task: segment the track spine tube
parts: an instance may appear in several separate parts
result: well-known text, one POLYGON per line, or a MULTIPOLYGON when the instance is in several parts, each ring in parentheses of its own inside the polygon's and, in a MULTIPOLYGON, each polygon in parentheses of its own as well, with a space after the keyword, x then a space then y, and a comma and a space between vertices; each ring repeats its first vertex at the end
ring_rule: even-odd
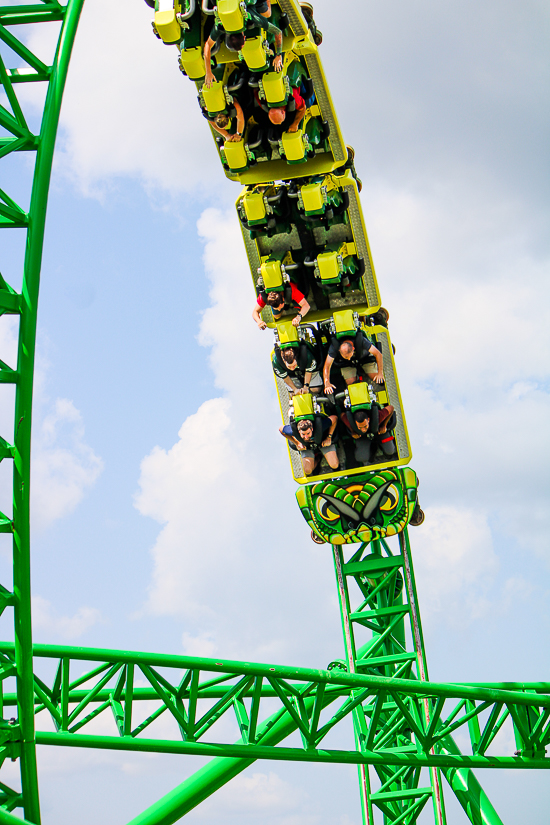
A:
MULTIPOLYGON (((399 535, 399 543, 404 562, 405 583, 411 612, 411 623, 417 657, 419 680, 425 682, 429 681, 424 641, 414 575, 411 550, 407 526, 399 535)), ((431 783, 434 791, 433 796, 434 815, 437 825, 446 825, 446 817, 440 772, 437 768, 431 767, 430 772, 431 783)), ((430 719, 430 701, 426 696, 423 701, 426 724, 429 725, 430 719)))
MULTIPOLYGON (((257 760, 231 757, 216 757, 184 782, 128 823, 128 825, 172 825, 213 793, 256 761, 257 760)), ((282 717, 279 712, 266 720, 259 730, 258 735, 264 745, 275 745, 291 734, 297 727, 293 719, 285 712, 282 717)), ((323 708, 336 698, 329 695, 325 700, 323 708)), ((314 699, 305 699, 306 709, 313 704, 314 699)))

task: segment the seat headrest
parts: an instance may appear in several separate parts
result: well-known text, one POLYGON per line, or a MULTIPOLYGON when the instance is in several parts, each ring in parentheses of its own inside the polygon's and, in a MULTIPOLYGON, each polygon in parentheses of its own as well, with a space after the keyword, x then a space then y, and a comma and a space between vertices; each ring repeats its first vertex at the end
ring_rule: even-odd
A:
POLYGON ((306 394, 294 395, 292 402, 294 413, 294 419, 296 422, 303 419, 311 419, 313 422, 315 413, 313 403, 313 397, 310 393, 306 394))
POLYGON ((291 320, 288 320, 277 323, 276 327, 281 348, 289 347, 299 343, 298 330, 293 324, 291 320))
POLYGON ((357 322, 355 313, 351 310, 341 310, 333 313, 333 317, 335 329, 335 333, 337 338, 356 334, 358 322, 357 322))

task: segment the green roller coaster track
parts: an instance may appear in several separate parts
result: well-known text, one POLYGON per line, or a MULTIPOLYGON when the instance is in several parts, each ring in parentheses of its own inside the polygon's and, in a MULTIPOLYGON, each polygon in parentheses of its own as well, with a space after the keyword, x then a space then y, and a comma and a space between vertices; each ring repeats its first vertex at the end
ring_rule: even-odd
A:
POLYGON ((358 768, 363 822, 414 823, 424 808, 431 805, 436 825, 446 824, 442 785, 443 776, 471 823, 497 825, 502 822, 471 770, 480 768, 537 770, 550 767, 545 751, 550 743, 550 683, 440 684, 429 680, 407 527, 393 541, 377 538, 354 547, 346 560, 342 546, 332 546, 345 653, 322 670, 117 650, 89 649, 32 644, 30 600, 30 530, 29 497, 33 379, 39 283, 49 182, 63 89, 83 0, 72 0, 65 6, 55 0, 0 6, 0 36, 7 59, 0 56, 0 79, 5 97, 0 109, 0 160, 20 151, 36 153, 29 210, 0 189, 0 227, 27 233, 21 295, 0 278, 0 313, 20 316, 17 367, 0 362, 0 382, 15 385, 14 435, 11 441, 0 437, 0 460, 13 460, 13 514, 0 513, 0 532, 13 534, 13 586, 0 588, 0 612, 13 608, 14 642, 0 643, 1 723, 0 758, 20 761, 21 793, 0 782, 0 823, 22 822, 10 812, 22 807, 25 822, 40 823, 36 745, 211 756, 211 762, 132 821, 131 825, 157 825, 175 822, 256 760, 353 764, 358 768), (22 25, 62 23, 54 62, 47 67, 21 39, 22 25), (30 130, 16 91, 20 83, 48 84, 39 133, 30 130), (225 713, 241 731, 238 742, 212 741, 210 729, 225 713), (495 738, 505 722, 512 723, 517 747, 515 756, 494 754, 495 738), (99 736, 90 731, 90 723, 102 713, 112 715, 118 735, 99 736), (163 714, 174 726, 171 739, 147 738, 148 727, 163 714), (351 717, 355 736, 345 749, 330 748, 330 736, 337 726, 345 732, 351 717), (453 737, 458 731, 469 743, 469 753, 461 752, 453 737), (281 744, 297 731, 300 744, 281 744), (53 721, 54 732, 43 730, 43 718, 53 721), (378 777, 377 790, 372 791, 370 767, 378 777), (53 678, 40 677, 46 663, 53 678), (10 69, 10 60, 15 57, 20 68, 10 69), (13 683, 15 688, 11 693, 2 686, 13 683))

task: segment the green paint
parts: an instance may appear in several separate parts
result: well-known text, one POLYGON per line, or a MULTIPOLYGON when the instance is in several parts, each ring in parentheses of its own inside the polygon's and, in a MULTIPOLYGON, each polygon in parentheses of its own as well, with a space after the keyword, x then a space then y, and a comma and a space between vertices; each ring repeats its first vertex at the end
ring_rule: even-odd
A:
MULTIPOLYGON (((0 823, 23 822, 10 811, 22 805, 27 823, 40 823, 35 744, 214 756, 212 761, 134 820, 131 825, 165 825, 175 822, 257 759, 358 765, 361 786, 363 822, 372 825, 374 809, 382 812, 385 824, 413 823, 431 800, 436 825, 447 825, 439 776, 442 772, 473 825, 503 825, 470 769, 477 768, 547 769, 546 748, 550 742, 550 685, 517 683, 450 685, 429 682, 407 528, 417 504, 418 479, 411 468, 383 469, 302 487, 296 495, 303 514, 315 535, 333 546, 346 658, 332 661, 326 670, 124 651, 32 644, 30 602, 30 548, 29 495, 32 395, 38 297, 47 200, 56 132, 68 64, 83 0, 72 0, 64 7, 52 1, 25 6, 0 5, 0 38, 28 63, 29 73, 11 72, 0 60, 0 79, 10 107, 0 110, 0 123, 10 136, 0 138, 0 159, 15 151, 36 151, 36 164, 28 214, 6 193, 0 191, 0 228, 24 229, 27 241, 21 296, 0 277, 0 312, 21 315, 17 369, 0 362, 0 383, 16 384, 14 444, 0 438, 0 460, 14 459, 14 519, 0 513, 0 532, 13 532, 14 592, 0 587, 0 611, 14 607, 15 643, 0 643, 0 680, 16 675, 16 690, 1 697, 5 717, 17 707, 17 718, 0 720, 0 759, 20 758, 22 795, 4 786, 0 795, 0 823), (63 21, 53 67, 46 66, 6 27, 63 21), (30 133, 15 90, 20 82, 48 82, 40 135, 30 133), (512 721, 518 756, 485 754, 506 720, 512 721), (211 741, 210 732, 216 720, 233 713, 242 735, 237 743, 211 741), (321 747, 326 735, 352 717, 355 739, 348 749, 332 750, 321 747), (173 717, 181 738, 161 741, 142 735, 163 712, 173 717), (33 677, 33 657, 55 660, 58 667, 50 685, 33 677), (116 736, 97 736, 88 732, 90 724, 102 714, 113 714, 116 736), (132 725, 134 703, 144 700, 156 706, 138 727, 132 725), (49 714, 58 732, 35 732, 34 715, 49 714), (71 681, 72 662, 90 662, 90 671, 71 681), (471 753, 461 753, 451 736, 458 730, 470 744, 471 753), (352 578, 363 599, 353 608, 347 583, 352 578), (289 747, 279 744, 299 729, 302 746, 289 747), (280 706, 260 725, 264 700, 280 706), (372 793, 368 765, 377 772, 380 787, 372 793), (384 539, 399 535, 399 553, 393 553, 384 539), (420 767, 429 767, 430 785, 420 785, 420 767), (342 553, 351 543, 360 545, 346 561, 342 553), (135 679, 145 679, 147 687, 134 687, 135 679), (320 713, 333 705, 330 715, 320 713)), ((321 218, 327 206, 338 208, 343 195, 330 186, 312 215, 321 218)), ((310 145, 321 145, 324 139, 316 116, 305 123, 310 145)), ((298 19, 291 0, 280 0, 293 21, 298 19)), ((349 255, 344 262, 352 275, 358 263, 349 255)), ((328 168, 308 185, 326 182, 328 168)))
MULTIPOLYGON (((31 135, 18 101, 14 84, 19 77, 2 64, 0 79, 12 110, 2 121, 2 125, 11 133, 11 137, 2 140, 1 156, 23 149, 37 151, 29 212, 25 213, 13 199, 3 193, 0 211, 0 227, 4 229, 26 227, 26 240, 22 293, 8 310, 20 314, 17 370, 6 376, 16 384, 15 411, 15 428, 13 444, 13 517, 10 528, 13 532, 13 594, 15 646, 14 654, 17 686, 18 725, 20 735, 20 763, 24 815, 28 820, 39 824, 40 816, 35 746, 32 652, 30 571, 30 468, 33 379, 38 299, 47 202, 54 148, 62 96, 71 52, 83 0, 71 0, 65 8, 56 4, 28 7, 0 6, 0 37, 35 71, 26 80, 39 82, 46 81, 48 85, 39 135, 31 135), (47 68, 7 27, 20 24, 53 22, 63 20, 53 65, 47 68)), ((4 282, 5 302, 15 296, 13 290, 4 282)))
POLYGON ((417 501, 418 480, 415 472, 408 467, 382 470, 305 486, 295 492, 302 513, 314 533, 325 542, 339 545, 367 542, 397 534, 407 526, 413 514, 417 501))

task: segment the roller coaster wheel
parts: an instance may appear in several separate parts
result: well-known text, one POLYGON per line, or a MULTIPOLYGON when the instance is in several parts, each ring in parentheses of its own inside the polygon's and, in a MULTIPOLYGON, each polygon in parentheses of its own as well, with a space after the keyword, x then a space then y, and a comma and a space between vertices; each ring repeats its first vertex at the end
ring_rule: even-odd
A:
POLYGON ((308 23, 313 21, 313 7, 310 3, 306 2, 301 2, 300 7, 303 15, 305 19, 308 23))
POLYGON ((151 24, 154 35, 160 40, 162 39, 161 36, 158 31, 154 22, 151 23, 151 24))
POLYGON ((316 46, 320 46, 321 45, 323 41, 323 37, 322 33, 318 30, 316 30, 314 36, 313 34, 313 39, 316 46))
POLYGON ((321 538, 312 530, 311 533, 311 539, 317 544, 323 544, 326 542, 321 538))
POLYGON ((418 503, 417 503, 414 510, 413 514, 410 520, 410 524, 413 526, 419 526, 423 523, 425 519, 425 515, 423 511, 420 507, 418 503))
POLYGON ((349 207, 349 194, 346 190, 343 194, 342 208, 346 212, 349 207))
POLYGON ((145 0, 145 2, 150 8, 154 9, 155 7, 155 0, 145 0))
POLYGON ((338 670, 342 671, 347 672, 348 668, 346 664, 343 660, 336 660, 331 662, 330 662, 326 669, 329 671, 334 670, 338 670))
POLYGON ((325 120, 322 125, 322 136, 324 140, 328 139, 330 135, 330 127, 329 122, 325 120))

